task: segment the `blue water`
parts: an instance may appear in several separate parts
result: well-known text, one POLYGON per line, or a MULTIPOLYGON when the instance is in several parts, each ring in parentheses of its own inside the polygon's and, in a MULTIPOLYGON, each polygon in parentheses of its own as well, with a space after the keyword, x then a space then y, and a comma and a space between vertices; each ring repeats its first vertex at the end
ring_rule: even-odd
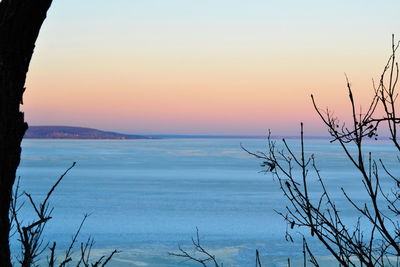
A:
MULTIPOLYGON (((228 266, 254 266, 255 249, 259 249, 268 266, 282 266, 287 257, 301 256, 300 236, 294 232, 295 244, 286 242, 284 236, 286 226, 283 220, 274 210, 284 210, 286 203, 276 181, 270 175, 260 174, 260 162, 241 149, 240 143, 254 151, 266 149, 266 140, 212 139, 162 139, 153 140, 24 140, 21 164, 17 174, 21 177, 21 189, 31 193, 35 200, 42 199, 59 176, 76 160, 76 165, 65 178, 55 192, 51 202, 54 207, 53 217, 46 229, 45 240, 57 242, 60 248, 69 242, 85 213, 91 213, 82 231, 81 242, 91 235, 96 241, 95 248, 99 253, 117 248, 124 251, 115 257, 112 266, 193 266, 166 254, 177 250, 178 245, 191 249, 190 242, 198 227, 203 245, 215 253, 228 266)), ((306 140, 306 154, 316 153, 318 165, 329 189, 343 211, 344 218, 352 223, 357 215, 350 208, 340 191, 342 186, 358 201, 365 199, 360 178, 337 144, 332 144, 324 140, 306 140)), ((381 142, 377 144, 366 144, 366 151, 373 151, 373 156, 386 159, 388 166, 398 173, 395 154, 389 143, 381 142)), ((27 202, 21 212, 26 222, 33 214, 27 202)), ((315 180, 310 180, 311 191, 319 192, 315 180)), ((299 151, 298 141, 291 140, 294 150, 299 151)), ((318 253, 318 244, 311 242, 318 253)))

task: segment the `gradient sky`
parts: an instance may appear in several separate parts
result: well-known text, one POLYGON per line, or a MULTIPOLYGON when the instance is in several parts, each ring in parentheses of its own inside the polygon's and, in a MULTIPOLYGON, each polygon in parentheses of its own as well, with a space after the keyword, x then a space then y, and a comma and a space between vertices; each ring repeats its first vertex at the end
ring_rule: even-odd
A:
POLYGON ((41 31, 29 72, 23 108, 30 125, 62 125, 83 126, 139 134, 195 134, 264 135, 270 128, 274 134, 297 134, 301 120, 305 123, 306 133, 310 135, 322 135, 326 132, 311 105, 310 93, 315 95, 321 107, 330 106, 339 116, 349 112, 344 73, 349 76, 360 103, 367 103, 372 91, 371 78, 377 79, 390 53, 392 32, 400 37, 399 1, 327 1, 205 0, 55 0, 41 31))

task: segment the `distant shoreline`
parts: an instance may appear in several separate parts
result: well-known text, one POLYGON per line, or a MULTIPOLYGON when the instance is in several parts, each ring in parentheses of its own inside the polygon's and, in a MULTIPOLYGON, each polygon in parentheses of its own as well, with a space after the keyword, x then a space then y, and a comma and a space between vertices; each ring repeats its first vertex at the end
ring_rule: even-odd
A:
MULTIPOLYGON (((166 134, 143 135, 127 134, 96 129, 92 128, 69 126, 30 126, 24 137, 26 139, 48 139, 93 140, 122 140, 151 139, 263 139, 265 140, 268 136, 235 135, 194 135, 166 134)), ((271 136, 272 139, 299 139, 301 136, 271 136)), ((323 136, 306 136, 305 139, 329 140, 331 137, 323 136)))
MULTIPOLYGON (((110 131, 105 131, 93 128, 73 126, 51 126, 29 126, 29 127, 25 134, 24 139, 50 139, 73 140, 146 140, 169 139, 257 139, 266 140, 268 135, 261 136, 249 135, 208 135, 198 134, 200 135, 192 134, 151 134, 147 135, 127 134, 110 131)), ((278 140, 282 139, 293 140, 299 140, 301 136, 285 135, 273 135, 270 139, 278 140)), ((329 141, 332 140, 332 136, 304 136, 304 140, 325 140, 329 141)), ((377 141, 386 141, 390 139, 387 137, 381 136, 377 141)), ((365 141, 369 141, 369 139, 365 139, 365 141)))
POLYGON ((93 140, 100 139, 118 140, 147 139, 151 139, 153 138, 148 136, 138 135, 124 134, 115 132, 98 130, 99 129, 81 127, 65 126, 30 126, 26 132, 24 138, 29 139, 76 139, 93 140))

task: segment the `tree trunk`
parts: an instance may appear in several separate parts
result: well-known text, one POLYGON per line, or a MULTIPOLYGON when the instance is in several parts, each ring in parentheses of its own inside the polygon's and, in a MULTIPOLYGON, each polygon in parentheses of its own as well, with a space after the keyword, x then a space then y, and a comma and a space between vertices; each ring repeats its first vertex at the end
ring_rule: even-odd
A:
POLYGON ((20 105, 22 101, 26 76, 38 34, 52 0, 0 0, 0 266, 5 267, 11 266, 11 261, 9 243, 9 233, 10 229, 9 210, 12 192, 12 188, 15 180, 16 170, 20 162, 21 148, 21 142, 26 130, 28 126, 24 119, 24 115, 20 110, 20 105))

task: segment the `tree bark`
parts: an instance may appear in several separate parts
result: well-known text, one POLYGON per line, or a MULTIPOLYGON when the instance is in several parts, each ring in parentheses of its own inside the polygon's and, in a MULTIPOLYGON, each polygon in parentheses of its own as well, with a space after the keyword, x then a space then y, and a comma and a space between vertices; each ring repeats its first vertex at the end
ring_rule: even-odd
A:
POLYGON ((0 0, 0 266, 8 267, 11 266, 11 260, 9 244, 9 238, 10 226, 9 213, 10 203, 12 196, 12 188, 15 180, 16 170, 20 162, 21 148, 21 142, 26 130, 28 126, 24 119, 24 115, 20 110, 20 106, 25 88, 24 88, 26 76, 39 32, 42 24, 46 17, 46 14, 53 0, 0 0))

